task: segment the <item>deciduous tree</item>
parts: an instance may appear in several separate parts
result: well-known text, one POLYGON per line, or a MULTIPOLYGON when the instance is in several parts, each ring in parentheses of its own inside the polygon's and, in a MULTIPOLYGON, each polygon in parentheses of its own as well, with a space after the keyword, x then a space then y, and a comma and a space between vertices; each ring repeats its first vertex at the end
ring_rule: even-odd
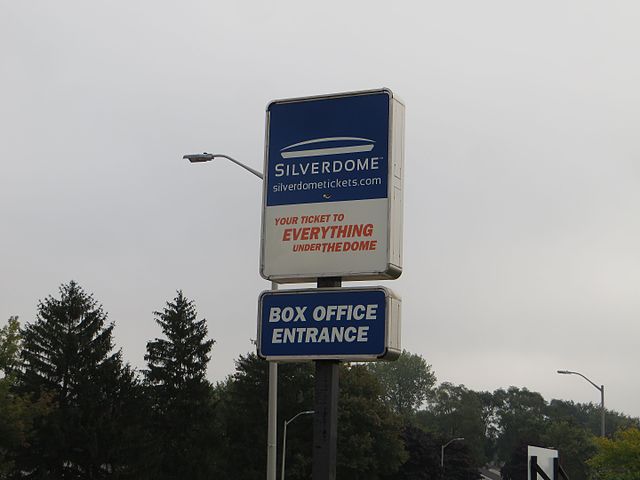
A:
POLYGON ((596 438, 596 443, 598 450, 596 455, 587 462, 601 480, 636 480, 640 478, 640 430, 636 428, 629 428, 616 433, 613 439, 605 438, 596 438))
POLYGON ((445 438, 465 437, 465 447, 471 452, 472 463, 478 468, 488 462, 485 453, 485 441, 490 440, 486 436, 486 426, 483 419, 484 407, 481 396, 476 392, 470 390, 463 385, 455 385, 451 383, 445 382, 436 388, 427 410, 418 413, 415 421, 427 429, 437 432, 445 438))
POLYGON ((540 393, 530 391, 526 388, 508 387, 510 388, 496 390, 493 394, 496 412, 496 416, 499 427, 499 435, 497 439, 497 456, 500 461, 506 462, 511 459, 514 451, 523 443, 527 443, 531 445, 542 445, 541 440, 546 428, 546 402, 540 393))
POLYGON ((424 404, 431 394, 436 383, 436 377, 430 365, 419 355, 403 351, 399 358, 392 362, 378 362, 369 364, 369 369, 375 376, 383 388, 383 399, 393 411, 402 415, 408 415, 413 413, 424 404))

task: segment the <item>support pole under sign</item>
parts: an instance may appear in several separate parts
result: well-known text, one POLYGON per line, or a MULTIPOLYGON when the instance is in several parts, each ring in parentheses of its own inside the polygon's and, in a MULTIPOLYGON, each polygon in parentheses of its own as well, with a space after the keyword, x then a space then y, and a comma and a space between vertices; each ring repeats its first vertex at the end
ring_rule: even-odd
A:
POLYGON ((258 354, 269 361, 315 361, 315 382, 312 480, 336 480, 337 420, 340 362, 394 360, 400 353, 400 298, 384 287, 342 288, 342 281, 387 280, 398 278, 402 272, 402 203, 404 160, 404 104, 388 88, 272 101, 267 107, 260 268, 262 278, 280 283, 304 283, 317 281, 317 288, 262 293, 259 300, 258 354))
MULTIPOLYGON (((337 423, 339 388, 339 362, 330 360, 315 360, 315 384, 313 434, 313 451, 312 480, 335 480, 336 476, 337 441, 337 423)), ((336 277, 319 278, 317 282, 318 288, 341 287, 341 278, 336 277)))
POLYGON ((341 279, 337 277, 320 278, 318 288, 269 291, 262 292, 259 298, 258 317, 258 355, 270 361, 314 361, 315 367, 313 455, 312 480, 335 480, 336 476, 338 399, 339 395, 339 368, 341 362, 389 360, 396 359, 400 354, 400 299, 389 289, 382 287, 341 287, 341 279))

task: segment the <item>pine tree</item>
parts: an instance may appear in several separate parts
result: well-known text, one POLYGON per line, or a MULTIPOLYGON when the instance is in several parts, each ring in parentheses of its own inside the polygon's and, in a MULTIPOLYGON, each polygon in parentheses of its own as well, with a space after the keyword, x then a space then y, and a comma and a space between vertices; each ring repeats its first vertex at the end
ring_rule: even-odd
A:
POLYGON ((22 332, 23 346, 21 353, 23 365, 18 384, 19 392, 30 397, 33 402, 49 399, 53 404, 53 408, 34 422, 33 436, 17 458, 17 468, 31 478, 122 478, 126 469, 120 459, 123 446, 119 440, 128 427, 123 420, 131 408, 131 392, 135 387, 135 381, 129 367, 123 366, 120 351, 114 351, 112 336, 113 324, 107 324, 107 316, 100 305, 76 283, 72 281, 60 287, 60 298, 48 297, 39 303, 36 321, 27 325, 22 332))
POLYGON ((206 379, 206 368, 214 341, 207 338, 206 319, 198 320, 194 302, 187 299, 179 290, 174 300, 166 303, 164 310, 153 313, 166 338, 158 338, 147 343, 147 352, 145 356, 148 366, 145 376, 154 404, 154 429, 157 442, 157 455, 158 461, 156 477, 169 479, 186 478, 193 480, 211 478, 214 470, 213 454, 215 438, 213 423, 212 387, 206 379))

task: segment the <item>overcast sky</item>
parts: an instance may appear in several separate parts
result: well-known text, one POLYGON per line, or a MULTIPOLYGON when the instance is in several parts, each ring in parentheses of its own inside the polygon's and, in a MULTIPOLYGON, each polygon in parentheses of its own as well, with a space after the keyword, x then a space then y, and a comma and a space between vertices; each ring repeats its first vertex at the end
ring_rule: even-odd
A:
POLYGON ((0 326, 13 314, 26 323, 34 320, 38 302, 73 278, 96 296, 116 325, 115 340, 133 366, 142 367, 146 342, 160 334, 151 314, 180 289, 195 302, 216 342, 208 375, 215 382, 233 371, 235 358, 253 348, 258 293, 269 286, 258 274, 261 186, 258 179, 225 160, 193 165, 180 160, 184 152, 222 151, 262 171, 265 105, 272 99, 384 87, 390 88, 406 102, 404 271, 400 280, 384 283, 403 297, 403 346, 431 363, 439 379, 486 391, 514 385, 541 392, 545 397, 599 403, 599 393, 581 378, 556 375, 556 369, 578 370, 606 388, 607 407, 640 417, 638 369, 640 352, 640 4, 635 1, 325 1, 317 3, 294 1, 228 2, 214 1, 1 1, 0 5, 0 326))

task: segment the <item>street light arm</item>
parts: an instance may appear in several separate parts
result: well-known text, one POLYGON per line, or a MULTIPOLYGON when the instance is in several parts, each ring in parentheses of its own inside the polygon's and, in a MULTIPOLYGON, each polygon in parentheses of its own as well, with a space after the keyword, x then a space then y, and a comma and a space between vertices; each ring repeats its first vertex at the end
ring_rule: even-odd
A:
POLYGON ((447 447, 452 443, 456 441, 464 441, 464 437, 457 437, 450 440, 450 441, 445 444, 441 446, 441 453, 440 466, 444 471, 444 452, 447 447))
POLYGON ((457 438, 455 438, 451 440, 445 444, 444 443, 443 448, 445 448, 451 444, 452 443, 456 441, 462 441, 465 439, 461 437, 457 438))
POLYGON ((604 391, 605 393, 604 385, 598 386, 592 381, 584 375, 579 372, 564 370, 557 370, 557 374, 572 374, 580 376, 588 382, 601 393, 601 436, 605 438, 605 417, 606 413, 605 406, 604 391))
POLYGON ((312 414, 316 412, 312 410, 308 411, 304 411, 300 412, 290 419, 284 422, 287 424, 287 425, 291 423, 297 418, 302 415, 312 414))
POLYGON ((183 159, 187 159, 192 163, 198 163, 210 161, 216 158, 225 158, 243 168, 259 178, 262 179, 264 178, 264 174, 246 165, 232 157, 228 155, 224 154, 212 154, 205 152, 201 154, 187 154, 183 156, 183 159))
POLYGON ((558 370, 557 373, 562 374, 574 374, 580 376, 587 381, 598 390, 602 392, 603 390, 603 386, 599 386, 597 385, 592 381, 584 375, 578 372, 565 370, 558 370))
POLYGON ((261 179, 265 178, 264 177, 263 173, 260 172, 248 166, 237 160, 232 157, 225 154, 213 154, 214 158, 218 157, 225 158, 250 172, 254 175, 261 179))

